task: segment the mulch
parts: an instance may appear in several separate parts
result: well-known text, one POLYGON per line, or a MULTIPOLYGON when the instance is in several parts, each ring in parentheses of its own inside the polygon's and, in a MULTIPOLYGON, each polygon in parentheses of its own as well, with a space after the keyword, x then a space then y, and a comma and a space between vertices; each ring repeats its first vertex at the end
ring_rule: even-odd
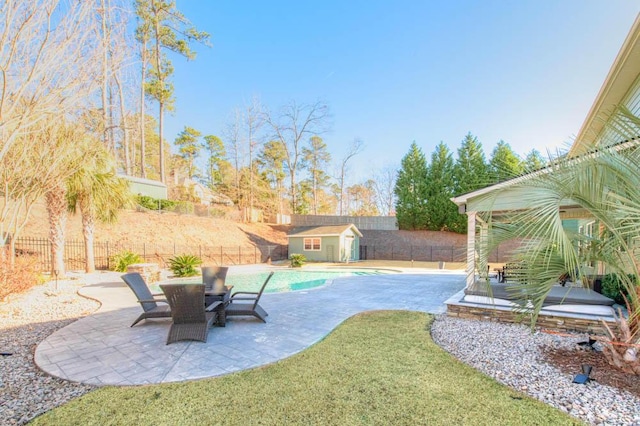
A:
POLYGON ((640 376, 629 374, 608 363, 603 353, 590 348, 562 349, 548 347, 543 349, 543 355, 547 363, 551 364, 559 369, 564 373, 574 375, 582 373, 581 364, 587 364, 593 366, 590 376, 591 379, 596 381, 601 384, 606 385, 630 392, 640 399, 640 376))

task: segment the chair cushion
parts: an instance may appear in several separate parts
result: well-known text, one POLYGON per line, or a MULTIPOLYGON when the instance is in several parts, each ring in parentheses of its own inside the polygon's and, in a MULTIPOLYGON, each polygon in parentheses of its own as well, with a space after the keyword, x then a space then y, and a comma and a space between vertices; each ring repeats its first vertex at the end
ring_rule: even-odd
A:
MULTIPOLYGON (((553 286, 547 295, 542 306, 551 305, 571 304, 586 305, 595 305, 612 306, 616 301, 592 290, 579 287, 569 287, 553 286)), ((481 286, 476 289, 465 289, 464 292, 468 295, 482 296, 508 300, 518 300, 518 295, 517 290, 509 291, 508 285, 503 285, 491 284, 491 293, 485 288, 481 286)))

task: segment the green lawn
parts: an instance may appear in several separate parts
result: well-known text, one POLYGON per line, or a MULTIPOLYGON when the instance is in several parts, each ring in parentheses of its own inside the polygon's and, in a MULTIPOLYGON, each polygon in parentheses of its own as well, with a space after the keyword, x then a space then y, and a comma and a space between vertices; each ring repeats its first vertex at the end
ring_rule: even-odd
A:
POLYGON ((499 384, 490 378, 459 362, 441 349, 431 340, 429 332, 432 317, 421 313, 398 311, 378 311, 359 315, 348 320, 321 342, 296 356, 268 366, 213 379, 171 384, 134 387, 106 387, 90 393, 36 419, 33 423, 37 425, 188 425, 219 424, 242 425, 272 425, 293 424, 334 425, 370 424, 385 425, 461 425, 516 425, 581 424, 559 411, 499 384))

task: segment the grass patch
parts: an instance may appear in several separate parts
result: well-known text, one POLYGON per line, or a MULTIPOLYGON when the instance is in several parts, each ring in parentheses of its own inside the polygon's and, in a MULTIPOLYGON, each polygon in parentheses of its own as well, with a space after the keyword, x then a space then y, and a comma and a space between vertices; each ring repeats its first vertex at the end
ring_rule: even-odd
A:
POLYGON ((425 314, 401 311, 378 311, 359 315, 349 319, 320 343, 293 357, 271 365, 218 378, 179 383, 134 387, 105 387, 70 402, 34 420, 34 425, 144 425, 219 424, 242 425, 323 424, 340 425, 379 424, 410 425, 420 424, 439 425, 504 425, 581 424, 564 413, 502 385, 458 361, 440 348, 431 340, 429 330, 433 317, 425 314))

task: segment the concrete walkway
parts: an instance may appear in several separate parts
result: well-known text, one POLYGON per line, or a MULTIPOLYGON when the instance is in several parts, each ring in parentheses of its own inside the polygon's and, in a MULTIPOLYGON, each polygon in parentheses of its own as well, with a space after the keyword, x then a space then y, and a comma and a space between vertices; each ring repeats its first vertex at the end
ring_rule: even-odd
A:
POLYGON ((131 329, 130 324, 142 312, 132 292, 119 278, 119 274, 105 274, 106 281, 90 285, 81 289, 81 294, 98 300, 103 304, 96 313, 75 322, 51 335, 36 348, 35 363, 44 371, 54 376, 73 381, 96 385, 136 385, 182 381, 222 375, 275 362, 299 352, 320 340, 346 319, 360 312, 371 310, 409 310, 437 313, 445 312, 444 300, 464 288, 465 280, 463 272, 439 271, 424 271, 418 274, 413 272, 390 275, 360 276, 339 278, 324 286, 310 290, 285 293, 264 294, 260 303, 269 314, 266 325, 251 317, 231 317, 224 328, 214 327, 210 330, 207 342, 179 342, 165 346, 170 319, 145 320, 131 329))

